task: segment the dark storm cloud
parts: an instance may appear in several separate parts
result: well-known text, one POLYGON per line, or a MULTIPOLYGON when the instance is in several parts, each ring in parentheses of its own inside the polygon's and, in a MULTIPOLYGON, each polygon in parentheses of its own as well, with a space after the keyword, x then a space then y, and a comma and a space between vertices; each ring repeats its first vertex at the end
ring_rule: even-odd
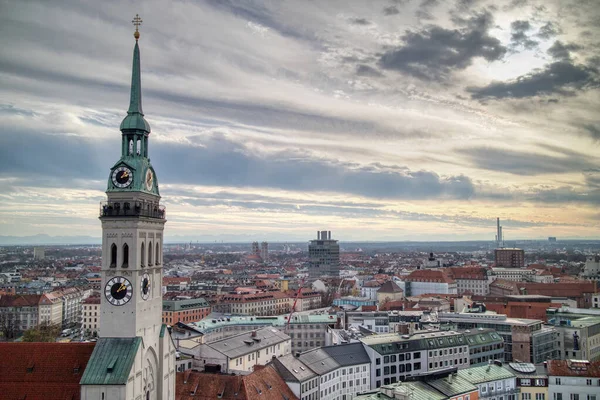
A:
POLYGON ((534 48, 538 46, 538 42, 530 38, 528 34, 532 29, 531 24, 527 21, 522 20, 518 20, 511 23, 511 46, 516 47, 522 47, 529 50, 534 48))
POLYGON ((474 58, 480 57, 490 61, 500 60, 507 50, 498 39, 487 34, 493 22, 491 14, 486 12, 477 15, 469 19, 456 20, 464 26, 460 29, 448 29, 437 26, 430 26, 416 32, 409 31, 403 36, 404 46, 389 50, 381 56, 380 64, 383 68, 401 71, 422 79, 446 79, 453 71, 464 69, 471 65, 474 58))
POLYGON ((543 39, 549 39, 553 37, 554 37, 562 32, 561 28, 556 24, 550 21, 547 22, 547 23, 540 28, 537 34, 537 36, 543 39))
POLYGON ((552 56, 554 59, 561 60, 571 60, 571 52, 579 50, 583 47, 573 43, 567 43, 565 44, 558 40, 548 49, 548 54, 552 56))
POLYGON ((560 156, 547 155, 536 153, 527 152, 486 147, 472 147, 463 149, 458 152, 465 157, 475 166, 482 169, 504 172, 516 175, 527 176, 532 176, 548 174, 567 173, 577 172, 581 173, 584 171, 596 168, 600 161, 592 159, 581 154, 564 149, 560 149, 552 146, 539 146, 554 152, 558 152, 560 156))
POLYGON ((536 191, 532 191, 529 195, 525 196, 524 200, 534 202, 558 204, 565 203, 580 203, 593 204, 597 205, 600 204, 600 189, 595 189, 584 191, 578 191, 573 188, 568 186, 551 189, 541 189, 536 191))
POLYGON ((585 124, 580 127, 593 139, 597 141, 600 141, 600 123, 595 125, 593 124, 585 124))
POLYGON ((360 76, 379 77, 384 76, 377 70, 367 65, 361 64, 357 66, 356 74, 360 76))
MULTIPOLYGON (((160 178, 172 184, 178 183, 235 187, 273 188, 304 192, 327 191, 352 194, 375 198, 418 199, 445 198, 465 199, 474 196, 474 188, 470 178, 463 176, 444 177, 428 171, 418 171, 383 169, 377 165, 361 167, 354 164, 310 157, 306 154, 287 151, 265 156, 254 154, 241 145, 218 135, 207 137, 191 137, 193 145, 182 145, 169 142, 150 145, 153 163, 157 171, 161 171, 160 178)), ((110 143, 71 136, 47 135, 24 131, 0 132, 0 176, 14 178, 31 176, 50 177, 65 180, 64 186, 68 186, 68 181, 74 178, 102 180, 108 177, 108 167, 121 156, 114 151, 119 148, 119 138, 115 137, 110 143)))
POLYGON ((575 64, 570 61, 566 60, 553 62, 542 69, 535 70, 529 74, 520 77, 514 80, 505 82, 495 82, 483 87, 471 87, 466 89, 471 93, 472 98, 477 99, 526 98, 536 96, 561 95, 566 96, 574 95, 576 91, 593 88, 597 88, 599 84, 598 69, 579 64, 575 64))
POLYGON ((400 13, 400 12, 396 6, 388 6, 383 9, 383 14, 387 16, 395 15, 400 13))

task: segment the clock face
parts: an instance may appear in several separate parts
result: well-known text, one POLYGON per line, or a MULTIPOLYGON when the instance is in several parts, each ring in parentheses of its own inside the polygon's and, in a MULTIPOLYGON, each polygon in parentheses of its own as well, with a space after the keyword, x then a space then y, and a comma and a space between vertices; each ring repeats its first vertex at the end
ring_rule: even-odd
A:
POLYGON ((149 191, 151 191, 153 187, 153 175, 151 170, 149 168, 146 172, 145 182, 146 188, 149 191))
POLYGON ((112 182, 116 187, 123 188, 128 187, 132 183, 133 177, 131 170, 128 168, 123 166, 114 170, 112 174, 112 182))
POLYGON ((142 275, 142 278, 140 284, 141 296, 143 300, 147 300, 149 298, 150 294, 150 279, 149 275, 146 273, 142 275))
POLYGON ((110 304, 117 306, 120 306, 125 304, 131 300, 133 294, 133 290, 132 285, 130 281, 123 277, 118 276, 114 277, 107 282, 105 288, 105 295, 110 304))

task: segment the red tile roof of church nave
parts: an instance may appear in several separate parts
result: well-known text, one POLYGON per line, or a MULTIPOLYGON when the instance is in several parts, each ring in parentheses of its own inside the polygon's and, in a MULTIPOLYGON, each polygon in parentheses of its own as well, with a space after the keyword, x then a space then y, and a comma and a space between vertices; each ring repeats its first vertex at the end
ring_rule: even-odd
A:
POLYGON ((93 351, 95 343, 0 343, 0 398, 10 400, 14 399, 41 400, 80 400, 80 389, 79 382, 81 378, 93 351))
POLYGON ((272 367, 268 366, 244 376, 236 375, 214 374, 191 371, 177 373, 176 382, 176 400, 213 400, 219 398, 223 400, 297 400, 297 398, 276 371, 272 367))

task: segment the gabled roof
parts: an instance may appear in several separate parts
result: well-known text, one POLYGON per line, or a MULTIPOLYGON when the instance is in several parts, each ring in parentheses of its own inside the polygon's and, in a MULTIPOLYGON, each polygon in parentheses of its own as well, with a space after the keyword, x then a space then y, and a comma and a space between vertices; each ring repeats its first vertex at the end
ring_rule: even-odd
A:
POLYGON ((549 376, 568 376, 591 377, 600 378, 600 361, 594 361, 592 362, 584 360, 547 360, 547 370, 549 376))
POLYGON ((289 382, 296 382, 300 383, 315 377, 317 376, 312 370, 296 357, 292 354, 288 354, 278 358, 274 358, 271 365, 275 368, 284 381, 289 382))
POLYGON ((37 306, 40 300, 41 295, 0 295, 0 307, 28 307, 37 306))
POLYGON ((134 362, 138 350, 142 341, 141 337, 135 337, 133 338, 100 338, 97 343, 93 353, 83 376, 80 382, 81 385, 122 385, 126 384, 134 362))
POLYGON ((377 292, 378 293, 402 293, 403 291, 397 284, 392 281, 388 281, 381 285, 381 286, 377 292))
POLYGON ((0 343, 0 397, 4 399, 17 399, 80 400, 80 389, 79 382, 82 376, 94 349, 96 343, 0 343))
POLYGON ((370 359, 362 343, 350 343, 348 344, 324 347, 320 348, 325 352, 339 364, 342 366, 349 366, 361 364, 370 363, 370 359))
POLYGON ((290 340, 290 337, 284 333, 274 328, 268 328, 258 329, 256 332, 246 332, 209 343, 203 344, 217 351, 232 359, 254 352, 257 350, 290 340))

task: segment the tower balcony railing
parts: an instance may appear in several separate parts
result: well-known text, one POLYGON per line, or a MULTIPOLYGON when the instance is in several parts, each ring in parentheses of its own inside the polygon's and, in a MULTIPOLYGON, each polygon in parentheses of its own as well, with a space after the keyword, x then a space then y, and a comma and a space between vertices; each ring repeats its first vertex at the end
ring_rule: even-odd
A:
POLYGON ((155 205, 139 202, 128 202, 104 201, 100 203, 100 217, 144 217, 162 219, 166 219, 166 210, 164 206, 160 205, 155 205))

